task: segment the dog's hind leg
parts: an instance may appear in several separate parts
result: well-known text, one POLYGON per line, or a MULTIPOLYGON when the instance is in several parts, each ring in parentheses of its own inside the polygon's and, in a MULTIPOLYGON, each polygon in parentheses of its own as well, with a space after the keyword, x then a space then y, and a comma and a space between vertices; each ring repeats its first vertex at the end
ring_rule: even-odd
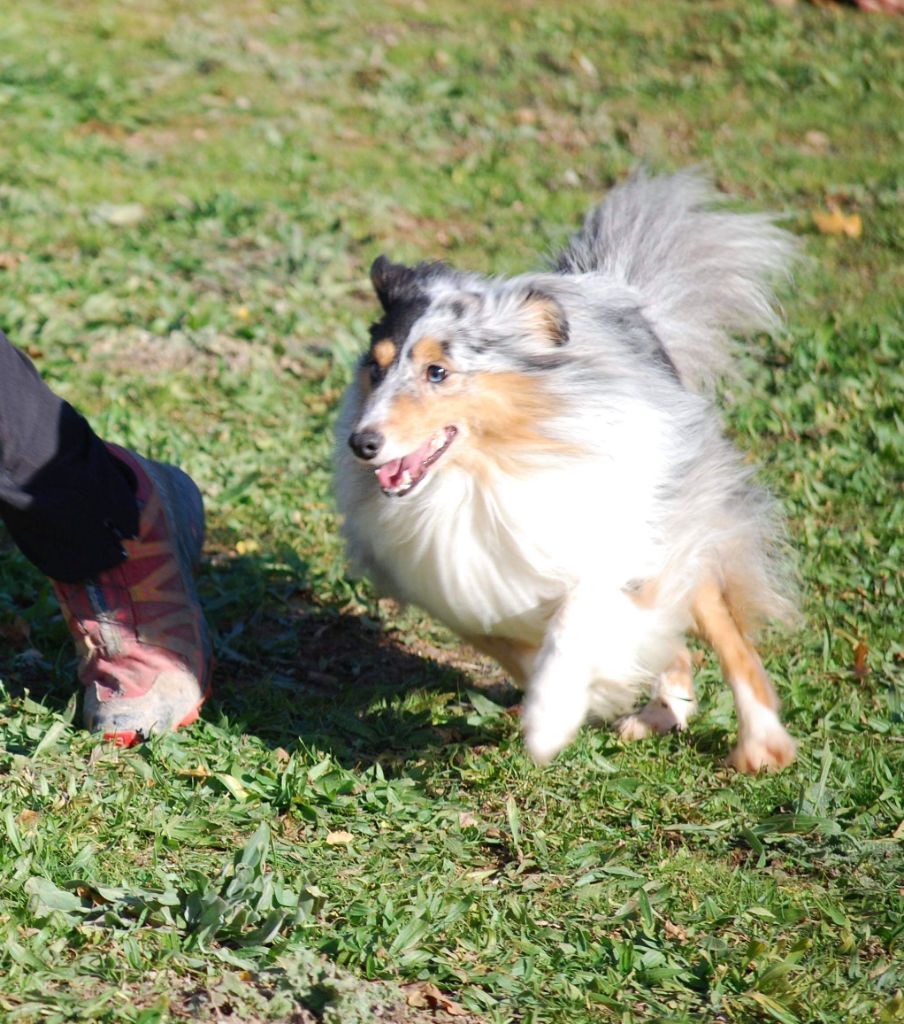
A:
POLYGON ((652 735, 684 730, 697 707, 693 679, 691 658, 687 649, 683 647, 667 671, 661 673, 654 685, 649 702, 638 712, 619 718, 614 724, 614 729, 622 740, 630 741, 646 738, 652 735))
POLYGON ((733 692, 738 720, 738 743, 728 757, 728 763, 739 771, 754 773, 764 769, 785 767, 794 760, 797 746, 778 719, 779 700, 756 651, 738 626, 722 588, 713 581, 708 581, 694 594, 693 613, 698 631, 713 648, 719 658, 723 673, 733 692))

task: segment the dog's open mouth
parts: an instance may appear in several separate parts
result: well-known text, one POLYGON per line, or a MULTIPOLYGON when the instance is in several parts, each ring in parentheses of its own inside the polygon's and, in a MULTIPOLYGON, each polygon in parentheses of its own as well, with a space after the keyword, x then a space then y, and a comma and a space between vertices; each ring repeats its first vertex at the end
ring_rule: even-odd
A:
POLYGON ((450 446, 458 431, 455 426, 447 426, 435 434, 418 449, 399 459, 392 460, 379 467, 374 471, 384 495, 395 497, 407 494, 425 477, 430 469, 450 446))

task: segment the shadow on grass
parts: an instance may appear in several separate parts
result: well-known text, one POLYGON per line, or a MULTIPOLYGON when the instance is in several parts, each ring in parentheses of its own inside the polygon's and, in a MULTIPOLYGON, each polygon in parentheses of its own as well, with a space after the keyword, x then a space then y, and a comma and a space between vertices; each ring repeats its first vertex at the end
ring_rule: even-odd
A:
MULTIPOLYGON (((205 612, 214 631, 217 660, 213 698, 202 712, 203 717, 226 716, 234 729, 257 736, 272 747, 291 748, 297 741, 329 753, 346 765, 416 758, 450 745, 499 742, 502 725, 470 725, 466 692, 476 681, 458 667, 412 651, 377 622, 316 599, 308 584, 310 567, 289 549, 273 553, 243 556, 213 551, 201 570, 200 589, 205 612)), ((10 545, 5 545, 0 573, 5 588, 0 613, 0 677, 13 698, 28 694, 37 701, 62 711, 77 687, 75 651, 47 582, 10 545)), ((499 683, 485 693, 503 703, 513 703, 517 696, 499 683)))
MULTIPOLYGON (((207 611, 216 632, 218 664, 214 680, 214 700, 205 715, 223 714, 236 727, 274 747, 291 748, 297 741, 329 753, 344 765, 414 759, 449 746, 500 742, 502 723, 469 724, 467 691, 475 686, 475 678, 458 667, 406 648, 402 641, 376 621, 317 600, 305 585, 309 568, 291 551, 280 551, 278 557, 213 555, 204 573, 202 591, 207 611)), ((485 687, 480 679, 481 691, 503 704, 515 703, 518 694, 503 683, 485 687)))

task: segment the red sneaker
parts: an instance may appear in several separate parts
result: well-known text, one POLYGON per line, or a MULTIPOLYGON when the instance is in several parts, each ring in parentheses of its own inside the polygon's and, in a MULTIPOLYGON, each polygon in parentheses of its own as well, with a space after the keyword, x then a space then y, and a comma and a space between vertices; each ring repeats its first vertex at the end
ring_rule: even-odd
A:
POLYGON ((122 541, 128 556, 123 563, 89 580, 74 584, 52 583, 80 655, 79 676, 85 688, 83 719, 85 726, 122 746, 131 746, 153 733, 174 730, 193 722, 209 692, 212 663, 210 638, 193 581, 193 568, 199 562, 204 532, 204 516, 201 495, 191 478, 175 466, 149 461, 113 444, 108 449, 133 471, 138 482, 137 497, 140 513, 138 537, 122 541))

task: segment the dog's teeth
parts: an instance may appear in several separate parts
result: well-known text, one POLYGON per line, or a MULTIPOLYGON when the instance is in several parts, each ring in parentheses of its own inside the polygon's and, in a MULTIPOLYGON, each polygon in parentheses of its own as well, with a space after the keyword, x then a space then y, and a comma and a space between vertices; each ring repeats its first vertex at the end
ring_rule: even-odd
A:
POLYGON ((401 481, 401 485, 406 488, 410 486, 412 482, 412 478, 410 472, 406 469, 402 474, 401 481))

